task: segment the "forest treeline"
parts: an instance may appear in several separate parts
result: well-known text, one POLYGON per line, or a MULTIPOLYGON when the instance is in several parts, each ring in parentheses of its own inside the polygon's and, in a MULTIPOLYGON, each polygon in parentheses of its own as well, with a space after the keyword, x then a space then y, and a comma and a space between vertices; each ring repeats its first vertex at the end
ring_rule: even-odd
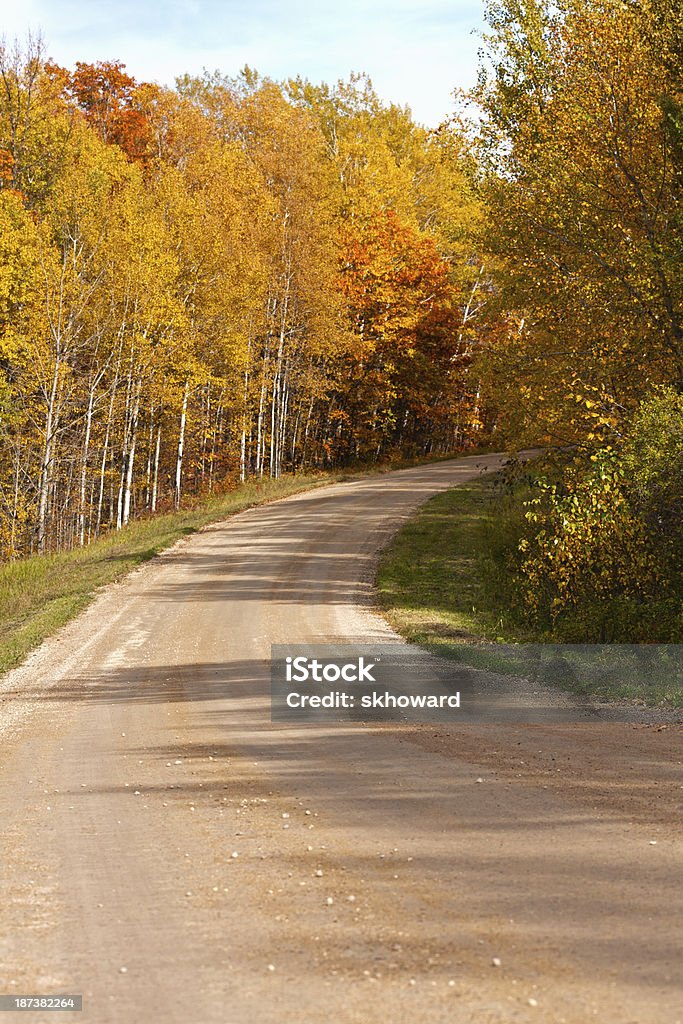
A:
POLYGON ((0 53, 0 557, 71 548, 129 520, 249 477, 459 449, 481 426, 480 398, 470 369, 479 290, 485 287, 469 227, 477 212, 469 158, 453 137, 428 132, 414 124, 407 109, 382 104, 362 75, 330 88, 296 80, 281 86, 246 69, 235 81, 216 75, 180 78, 174 90, 135 81, 120 63, 79 64, 70 72, 47 60, 39 42, 0 53))
POLYGON ((332 86, 264 80, 247 68, 236 80, 213 74, 178 79, 175 90, 135 81, 116 62, 60 69, 33 43, 23 52, 4 47, 0 64, 0 558, 75 546, 139 516, 230 485, 236 479, 405 456, 455 452, 483 440, 502 447, 543 446, 550 454, 544 466, 511 481, 492 554, 510 615, 562 639, 668 639, 680 631, 683 551, 683 214, 683 15, 677 0, 489 0, 478 86, 460 99, 454 118, 433 132, 416 125, 407 109, 382 103, 363 75, 332 86))

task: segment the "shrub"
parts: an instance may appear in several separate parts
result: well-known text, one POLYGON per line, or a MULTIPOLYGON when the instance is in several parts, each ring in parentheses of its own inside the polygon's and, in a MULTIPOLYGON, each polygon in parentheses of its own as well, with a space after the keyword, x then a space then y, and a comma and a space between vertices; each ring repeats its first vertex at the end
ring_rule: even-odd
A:
POLYGON ((510 575, 511 609, 535 631, 568 642, 678 642, 683 618, 683 397, 670 389, 660 389, 641 404, 621 445, 572 458, 565 466, 537 477, 530 489, 526 482, 516 490, 516 503, 508 501, 503 514, 507 553, 492 548, 492 559, 510 575))

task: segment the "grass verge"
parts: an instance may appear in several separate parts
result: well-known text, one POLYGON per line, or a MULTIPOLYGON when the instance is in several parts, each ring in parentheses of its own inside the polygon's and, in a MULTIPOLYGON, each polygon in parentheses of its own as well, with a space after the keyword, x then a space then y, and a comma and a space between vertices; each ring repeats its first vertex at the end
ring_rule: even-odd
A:
POLYGON ((446 647, 452 644, 484 639, 510 641, 515 638, 500 635, 481 572, 484 526, 492 521, 494 513, 494 496, 492 478, 486 477, 444 492, 431 499, 393 539, 382 554, 377 583, 381 607, 389 623, 411 642, 446 647))
POLYGON ((251 507, 332 482, 339 478, 332 475, 303 475, 247 483, 226 494, 209 499, 193 508, 134 522, 118 532, 108 534, 82 549, 46 556, 35 556, 0 566, 0 674, 19 664, 32 649, 81 611, 93 598, 99 588, 120 578, 182 537, 251 507))
POLYGON ((535 677, 567 690, 608 700, 629 700, 650 705, 683 706, 680 657, 671 657, 672 647, 615 645, 611 652, 605 644, 582 652, 573 646, 560 665, 552 648, 553 637, 534 634, 509 618, 505 601, 511 584, 491 560, 491 543, 498 530, 505 530, 505 522, 500 522, 495 477, 489 476, 444 492, 429 501, 396 536, 383 553, 377 579, 380 607, 391 626, 409 641, 429 648, 439 655, 500 672, 528 675, 529 661, 497 652, 488 645, 534 644, 545 663, 535 677))

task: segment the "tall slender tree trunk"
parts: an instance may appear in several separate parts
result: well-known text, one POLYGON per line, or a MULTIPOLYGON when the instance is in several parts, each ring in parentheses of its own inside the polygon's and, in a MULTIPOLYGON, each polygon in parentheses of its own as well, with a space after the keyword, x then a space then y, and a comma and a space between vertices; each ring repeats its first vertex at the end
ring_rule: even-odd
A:
POLYGON ((304 441, 302 451, 302 465, 305 465, 309 435, 314 403, 311 398, 307 414, 304 431, 304 441))
POLYGON ((212 442, 209 457, 209 493, 213 493, 216 449, 222 434, 224 392, 221 388, 217 405, 215 422, 214 422, 212 434, 212 442))
POLYGON ((263 428, 267 383, 267 366, 268 354, 266 349, 263 362, 263 374, 260 395, 257 422, 257 439, 256 462, 255 471, 258 476, 263 476, 264 468, 264 432, 263 428))
POLYGON ((189 382, 186 382, 184 390, 181 411, 180 426, 176 461, 175 482, 175 504, 176 510, 180 506, 182 475, 182 470, 184 454, 186 421, 189 392, 189 382))
POLYGON ((100 466, 100 471, 99 492, 97 506, 97 512, 95 528, 95 536, 99 536, 101 528, 106 475, 106 467, 110 438, 112 429, 114 408, 118 385, 120 370, 120 350, 112 385, 103 445, 102 458, 100 466))
POLYGON ((280 422, 282 414, 282 387, 283 357, 285 344, 291 282, 291 274, 288 269, 285 284, 285 292, 281 305, 277 355, 274 375, 271 408, 271 424, 269 470, 271 477, 279 477, 279 458, 278 443, 280 431, 280 422))
POLYGON ((134 476, 134 465, 137 437, 137 432, 141 389, 142 385, 141 381, 138 381, 131 420, 130 435, 126 471, 122 517, 122 525, 126 525, 129 521, 130 517, 132 484, 134 476))
POLYGON ((130 362, 127 381, 123 436, 119 477, 119 485, 117 499, 116 530, 120 530, 123 524, 124 497, 125 491, 129 449, 131 433, 130 429, 131 421, 131 413, 133 398, 132 366, 133 354, 131 349, 130 362))
POLYGON ((153 448, 154 443, 155 409, 154 402, 151 403, 149 417, 149 430, 147 442, 147 455, 145 473, 145 508, 149 511, 151 504, 152 478, 153 448))
POLYGON ((247 359, 244 375, 243 400, 242 411, 242 426, 240 440, 240 477, 241 483, 245 481, 247 473, 247 423, 249 407, 249 386, 252 342, 250 336, 248 340, 247 359))
POLYGON ((86 501, 87 473, 92 422, 94 399, 94 383, 89 392, 86 418, 85 433, 82 453, 79 498, 79 540, 80 546, 84 546, 86 529, 86 501))
POLYGON ((58 353, 55 361, 45 417, 45 439, 42 455, 39 484, 38 533, 37 544, 39 553, 44 553, 46 546, 46 528, 51 482, 51 473, 53 457, 53 450, 57 421, 57 399, 61 361, 58 353))
POLYGON ((10 531, 9 548, 9 557, 13 560, 17 555, 17 530, 19 505, 21 448, 18 443, 14 449, 13 497, 13 506, 10 531))
POLYGON ((161 425, 159 425, 157 430, 154 456, 153 477, 151 504, 151 511, 155 513, 157 506, 158 484, 158 476, 161 438, 161 425))

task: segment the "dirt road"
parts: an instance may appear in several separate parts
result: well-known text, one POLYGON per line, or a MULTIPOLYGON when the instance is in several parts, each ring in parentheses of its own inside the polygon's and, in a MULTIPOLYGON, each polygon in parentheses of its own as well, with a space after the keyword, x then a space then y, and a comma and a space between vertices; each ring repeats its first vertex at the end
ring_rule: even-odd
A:
MULTIPOLYGON (((352 1024, 477 1024, 536 1021, 554 1024, 671 1024, 683 1020, 681 880, 683 781, 680 727, 642 724, 438 727, 288 726, 269 722, 268 663, 271 642, 388 639, 391 631, 371 609, 375 553, 402 518, 429 495, 499 462, 492 456, 413 469, 329 487, 244 513, 190 539, 102 594, 89 610, 0 683, 1 821, 0 993, 83 993, 84 1012, 57 1017, 101 1024, 352 1024)), ((54 1020, 41 1012, 3 1017, 25 1021, 54 1020)))

